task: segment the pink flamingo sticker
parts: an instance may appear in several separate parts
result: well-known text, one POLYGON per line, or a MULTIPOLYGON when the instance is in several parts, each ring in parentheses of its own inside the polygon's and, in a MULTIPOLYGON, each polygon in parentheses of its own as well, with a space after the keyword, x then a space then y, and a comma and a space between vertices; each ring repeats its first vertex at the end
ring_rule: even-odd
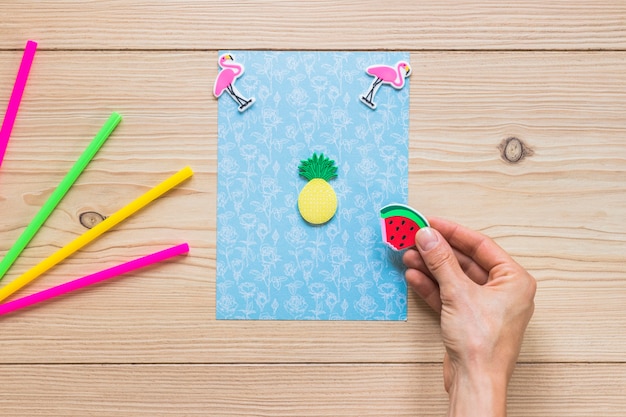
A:
POLYGON ((366 70, 367 73, 375 78, 370 87, 367 93, 359 97, 360 101, 371 109, 376 109, 376 104, 374 101, 374 96, 382 84, 387 84, 398 90, 402 88, 405 84, 405 78, 409 76, 411 72, 411 69, 408 63, 404 61, 398 61, 395 66, 377 65, 369 66, 366 70))
POLYGON ((225 54, 219 57, 218 62, 219 66, 222 68, 217 77, 214 84, 213 93, 216 97, 220 97, 225 90, 238 105, 239 113, 249 109, 256 99, 252 98, 247 99, 237 89, 234 85, 235 80, 241 76, 244 72, 244 65, 234 62, 233 54, 225 54))

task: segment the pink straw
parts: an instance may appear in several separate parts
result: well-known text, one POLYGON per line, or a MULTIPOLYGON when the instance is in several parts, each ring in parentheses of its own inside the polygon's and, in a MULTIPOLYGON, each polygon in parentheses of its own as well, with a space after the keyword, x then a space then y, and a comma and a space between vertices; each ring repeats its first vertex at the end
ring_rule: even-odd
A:
POLYGON ((4 304, 0 304, 0 315, 2 315, 42 302, 102 281, 122 275, 137 269, 142 268, 178 255, 189 253, 189 247, 187 243, 184 243, 119 265, 113 267, 60 285, 4 304))
POLYGON ((20 104, 28 77, 34 57, 37 46, 36 42, 29 40, 26 45, 20 66, 7 108, 0 132, 0 166, 1 166, 11 134, 20 104))

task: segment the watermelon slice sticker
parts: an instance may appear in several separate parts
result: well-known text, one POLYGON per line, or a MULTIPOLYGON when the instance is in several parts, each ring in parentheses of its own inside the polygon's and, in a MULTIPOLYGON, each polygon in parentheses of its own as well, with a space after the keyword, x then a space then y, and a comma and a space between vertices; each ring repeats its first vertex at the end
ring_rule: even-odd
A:
POLYGON ((409 206, 402 204, 390 204, 380 209, 382 236, 383 234, 383 241, 393 249, 397 251, 409 248, 415 245, 415 235, 420 228, 429 227, 429 223, 424 216, 409 206))

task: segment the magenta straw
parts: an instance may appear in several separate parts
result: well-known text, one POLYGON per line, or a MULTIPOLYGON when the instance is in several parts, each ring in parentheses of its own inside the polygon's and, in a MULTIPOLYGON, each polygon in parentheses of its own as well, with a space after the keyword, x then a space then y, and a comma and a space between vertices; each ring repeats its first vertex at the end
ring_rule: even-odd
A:
POLYGON ((0 167, 2 164, 8 143, 14 124, 21 101, 28 77, 32 64, 37 46, 36 42, 29 40, 26 45, 20 66, 7 108, 0 132, 0 167))
POLYGON ((0 304, 0 316, 62 295, 127 273, 165 260, 175 256, 185 254, 189 252, 189 247, 187 243, 184 243, 119 265, 95 273, 51 288, 19 299, 2 304, 0 304))

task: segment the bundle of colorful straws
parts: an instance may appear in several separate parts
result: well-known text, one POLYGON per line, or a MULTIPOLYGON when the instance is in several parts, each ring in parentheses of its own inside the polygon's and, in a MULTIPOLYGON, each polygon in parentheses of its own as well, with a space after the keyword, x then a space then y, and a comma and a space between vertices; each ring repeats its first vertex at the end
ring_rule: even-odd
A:
MULTIPOLYGON (((190 167, 186 167, 117 211, 63 247, 41 262, 0 289, 0 301, 4 300, 59 263, 144 207, 192 176, 193 172, 190 167)), ((0 279, 2 279, 72 186, 104 143, 119 124, 122 118, 119 114, 114 112, 44 204, 0 263, 0 279)), ((82 288, 188 252, 190 248, 186 242, 133 260, 31 295, 5 303, 0 305, 0 315, 8 313, 82 288)), ((0 132, 0 167, 3 160, 32 64, 37 46, 36 42, 28 40, 0 132)))

